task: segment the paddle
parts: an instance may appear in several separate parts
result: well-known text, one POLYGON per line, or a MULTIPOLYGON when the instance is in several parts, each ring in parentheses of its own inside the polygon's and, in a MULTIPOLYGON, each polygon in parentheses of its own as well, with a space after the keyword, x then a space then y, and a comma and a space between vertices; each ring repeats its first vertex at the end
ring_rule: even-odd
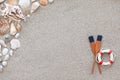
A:
MULTIPOLYGON (((96 61, 96 56, 99 51, 101 46, 102 36, 100 35, 98 35, 97 39, 96 44, 95 44, 93 36, 90 36, 89 39, 90 44, 92 52, 94 56, 94 61, 92 65, 92 69, 91 73, 93 74, 94 73, 94 69, 96 61)), ((102 72, 99 64, 97 63, 98 68, 100 75, 102 72)))

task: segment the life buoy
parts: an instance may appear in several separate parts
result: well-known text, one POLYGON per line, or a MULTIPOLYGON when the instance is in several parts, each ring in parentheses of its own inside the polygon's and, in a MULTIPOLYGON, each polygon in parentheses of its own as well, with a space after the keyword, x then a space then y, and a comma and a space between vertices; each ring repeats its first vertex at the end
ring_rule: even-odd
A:
POLYGON ((97 54, 97 58, 96 61, 101 65, 111 65, 114 61, 114 55, 112 51, 113 50, 107 49, 104 49, 100 50, 101 51, 97 54), (107 54, 105 53, 109 54, 110 58, 109 57, 109 61, 105 62, 102 60, 102 54, 107 54))

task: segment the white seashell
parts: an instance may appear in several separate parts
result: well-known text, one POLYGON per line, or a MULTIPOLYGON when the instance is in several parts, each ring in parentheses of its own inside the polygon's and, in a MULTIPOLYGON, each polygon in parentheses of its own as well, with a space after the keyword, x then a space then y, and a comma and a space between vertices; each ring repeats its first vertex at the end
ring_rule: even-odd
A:
POLYGON ((19 6, 15 6, 7 4, 6 5, 8 9, 4 10, 3 15, 4 15, 15 21, 19 21, 18 22, 22 20, 23 20, 27 19, 25 18, 23 13, 20 7, 19 6))
POLYGON ((16 28, 15 27, 14 23, 11 23, 10 33, 11 35, 15 35, 17 32, 16 28))
POLYGON ((9 55, 5 55, 3 60, 5 61, 9 60, 10 56, 9 55))
POLYGON ((5 47, 2 51, 3 56, 4 55, 7 55, 9 50, 6 48, 5 47))
POLYGON ((11 47, 11 49, 15 49, 14 50, 20 47, 20 41, 17 39, 12 39, 10 43, 11 47))
POLYGON ((15 5, 18 3, 18 0, 6 0, 8 4, 15 5))
POLYGON ((3 47, 7 47, 7 44, 6 46, 5 41, 0 39, 0 43, 3 47))
POLYGON ((9 53, 10 56, 13 56, 13 50, 10 50, 9 53))
POLYGON ((26 14, 24 15, 28 15, 30 13, 31 1, 32 0, 19 0, 19 3, 18 3, 23 10, 23 12, 26 14))
POLYGON ((40 6, 40 3, 39 2, 36 2, 32 3, 31 9, 31 13, 35 12, 40 6))
POLYGON ((54 0, 48 0, 48 1, 50 4, 54 2, 54 0))
POLYGON ((17 33, 15 36, 15 38, 19 38, 20 37, 20 33, 17 33))
POLYGON ((5 68, 7 65, 7 61, 3 61, 2 64, 5 68))
POLYGON ((3 72, 3 67, 4 66, 0 65, 0 72, 3 72))

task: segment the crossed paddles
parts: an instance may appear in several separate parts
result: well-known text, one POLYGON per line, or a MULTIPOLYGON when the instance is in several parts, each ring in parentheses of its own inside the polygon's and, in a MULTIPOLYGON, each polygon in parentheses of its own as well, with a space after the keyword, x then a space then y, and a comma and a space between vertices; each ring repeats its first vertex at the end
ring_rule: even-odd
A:
POLYGON ((96 57, 98 53, 99 52, 101 47, 102 35, 98 35, 97 38, 96 44, 94 41, 94 37, 93 36, 89 36, 89 40, 91 49, 94 56, 94 61, 92 65, 92 69, 91 73, 93 74, 94 73, 94 69, 96 62, 97 64, 97 65, 100 75, 102 73, 101 69, 100 64, 99 65, 96 61, 96 57))

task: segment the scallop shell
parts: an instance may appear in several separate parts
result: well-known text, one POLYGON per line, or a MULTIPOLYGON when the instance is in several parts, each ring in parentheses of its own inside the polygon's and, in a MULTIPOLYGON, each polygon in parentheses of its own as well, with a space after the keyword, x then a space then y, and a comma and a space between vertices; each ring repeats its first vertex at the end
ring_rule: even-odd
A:
POLYGON ((38 2, 33 2, 31 8, 31 13, 35 12, 40 6, 40 3, 38 2))
POLYGON ((18 3, 23 10, 23 12, 26 14, 24 15, 28 15, 30 13, 31 1, 32 0, 19 0, 19 3, 18 3))
POLYGON ((18 2, 18 0, 6 0, 8 4, 16 5, 18 2))
POLYGON ((9 25, 8 21, 4 19, 0 19, 0 35, 3 35, 8 31, 10 26, 9 25))

